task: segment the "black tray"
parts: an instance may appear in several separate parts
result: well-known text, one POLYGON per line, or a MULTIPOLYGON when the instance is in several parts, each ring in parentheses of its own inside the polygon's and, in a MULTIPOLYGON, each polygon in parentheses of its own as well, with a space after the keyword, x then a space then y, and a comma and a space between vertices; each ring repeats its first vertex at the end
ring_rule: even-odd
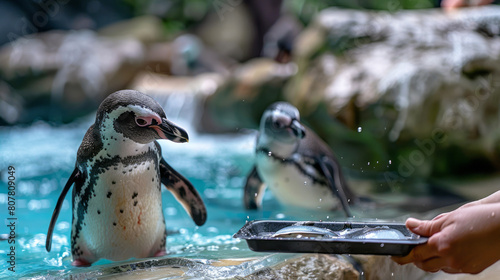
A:
POLYGON ((307 253, 348 254, 387 255, 407 255, 415 245, 426 243, 428 238, 415 235, 408 230, 404 224, 400 223, 377 223, 355 222, 319 222, 279 221, 264 220, 260 221, 249 221, 232 237, 246 240, 249 248, 254 251, 263 252, 307 253), (311 239, 291 237, 290 238, 265 236, 257 236, 261 233, 265 232, 274 233, 283 228, 297 224, 330 229, 333 231, 340 231, 344 229, 348 229, 361 228, 366 226, 371 227, 377 227, 384 226, 401 231, 408 239, 403 240, 389 239, 351 239, 347 238, 331 239, 311 239))

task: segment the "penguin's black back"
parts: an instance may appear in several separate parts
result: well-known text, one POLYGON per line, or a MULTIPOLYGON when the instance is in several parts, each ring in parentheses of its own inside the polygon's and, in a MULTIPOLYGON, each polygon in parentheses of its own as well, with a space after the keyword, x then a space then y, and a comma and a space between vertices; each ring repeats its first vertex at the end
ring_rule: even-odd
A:
MULTIPOLYGON (((314 157, 320 156, 321 157, 325 156, 332 160, 336 164, 338 168, 342 168, 338 161, 336 157, 331 149, 313 130, 308 127, 304 125, 306 132, 306 136, 301 140, 297 149, 297 152, 305 156, 314 157)), ((343 187, 345 195, 353 201, 355 197, 354 193, 348 188, 344 178, 341 171, 340 175, 343 177, 339 179, 345 183, 343 187)))
POLYGON ((100 136, 99 130, 98 130, 93 123, 87 131, 78 150, 77 155, 77 164, 85 162, 86 160, 95 156, 102 150, 103 146, 100 136))

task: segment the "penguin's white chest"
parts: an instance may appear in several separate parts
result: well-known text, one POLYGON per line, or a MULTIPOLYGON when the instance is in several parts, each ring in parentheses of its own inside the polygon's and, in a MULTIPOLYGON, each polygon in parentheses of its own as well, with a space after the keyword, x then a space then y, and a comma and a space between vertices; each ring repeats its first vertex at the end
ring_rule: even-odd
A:
POLYGON ((110 167, 98 176, 95 182, 94 193, 88 201, 87 212, 83 221, 83 226, 80 234, 82 246, 87 248, 95 257, 113 260, 122 260, 134 257, 138 258, 151 256, 160 248, 165 236, 165 223, 162 211, 161 189, 160 180, 154 161, 150 160, 132 164, 118 163, 110 167))
MULTIPOLYGON (((284 205, 296 206, 304 208, 330 210, 338 207, 339 203, 338 199, 334 197, 332 191, 325 185, 317 183, 312 179, 311 175, 316 175, 310 170, 310 175, 303 174, 305 170, 301 170, 297 165, 291 162, 287 162, 262 153, 258 153, 256 159, 256 164, 257 170, 262 180, 273 193, 276 198, 284 205)), ((302 165, 302 169, 307 169, 308 166, 302 165)))

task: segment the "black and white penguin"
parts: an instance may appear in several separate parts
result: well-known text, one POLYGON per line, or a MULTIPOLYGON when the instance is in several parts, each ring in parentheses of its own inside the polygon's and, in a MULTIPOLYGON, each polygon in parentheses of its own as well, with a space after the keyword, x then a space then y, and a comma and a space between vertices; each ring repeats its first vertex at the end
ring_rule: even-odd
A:
POLYGON ((71 238, 72 264, 76 266, 87 266, 102 258, 117 261, 132 258, 141 258, 164 255, 166 246, 166 230, 161 197, 162 182, 181 204, 197 225, 204 225, 207 216, 206 208, 199 194, 189 181, 176 171, 162 158, 160 146, 156 140, 165 139, 179 143, 188 142, 188 135, 186 131, 169 121, 160 105, 150 97, 135 90, 122 90, 109 95, 101 104, 98 109, 95 123, 89 128, 78 150, 76 165, 58 200, 50 222, 45 248, 50 251, 54 226, 69 188, 74 184, 72 200, 73 214, 71 238))
POLYGON ((280 203, 284 205, 313 209, 333 210, 341 208, 348 216, 352 216, 349 205, 355 202, 357 198, 349 189, 341 172, 341 168, 332 151, 325 142, 320 139, 313 131, 300 123, 300 117, 298 109, 286 102, 276 102, 267 108, 261 119, 259 133, 257 140, 255 165, 247 178, 244 193, 244 202, 247 209, 256 209, 260 207, 265 189, 269 187, 280 203))

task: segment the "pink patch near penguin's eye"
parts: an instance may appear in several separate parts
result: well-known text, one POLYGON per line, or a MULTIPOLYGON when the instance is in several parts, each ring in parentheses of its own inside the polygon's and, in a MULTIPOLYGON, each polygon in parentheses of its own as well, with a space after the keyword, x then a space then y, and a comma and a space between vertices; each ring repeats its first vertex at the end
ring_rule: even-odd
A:
POLYGON ((161 123, 161 119, 157 116, 139 116, 141 117, 136 117, 135 120, 136 124, 141 127, 149 126, 153 124, 156 124, 154 125, 161 123))

